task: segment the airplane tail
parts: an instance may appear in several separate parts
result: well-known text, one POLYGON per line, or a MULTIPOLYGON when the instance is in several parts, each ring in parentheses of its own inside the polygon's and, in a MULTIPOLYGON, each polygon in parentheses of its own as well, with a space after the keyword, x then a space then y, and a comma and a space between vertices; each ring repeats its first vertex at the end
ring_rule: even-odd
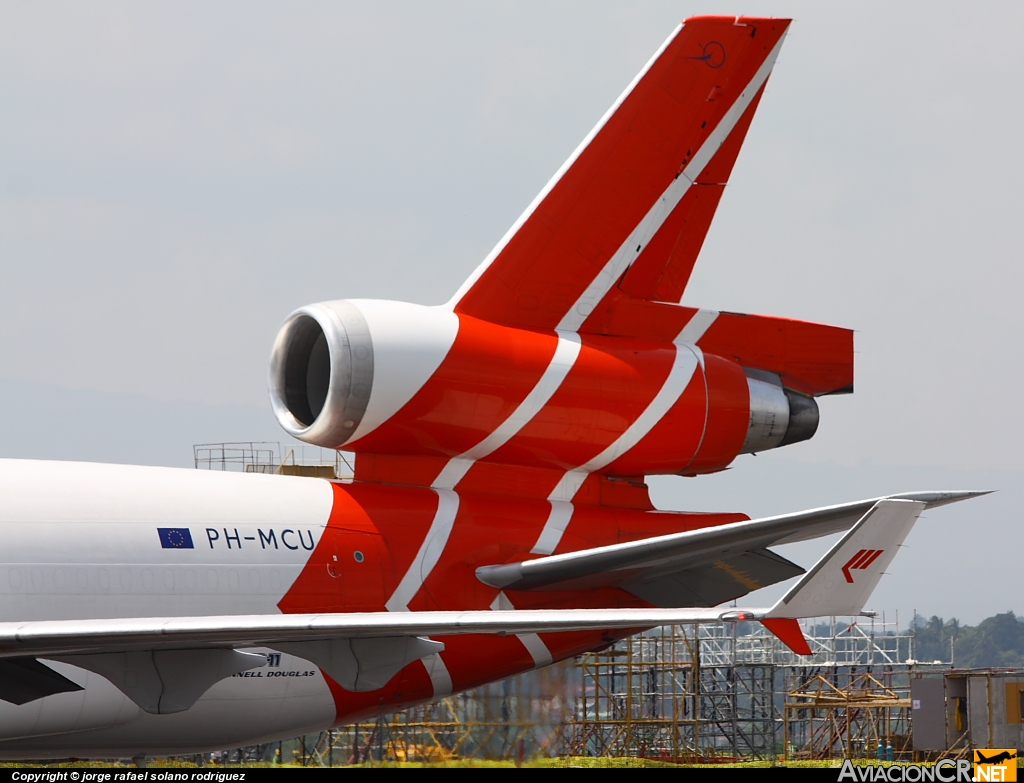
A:
POLYGON ((708 16, 687 19, 670 37, 449 302, 456 314, 519 328, 609 335, 672 342, 691 324, 703 324, 691 338, 705 351, 732 358, 744 367, 773 373, 786 388, 811 396, 853 391, 853 335, 851 330, 781 318, 697 310, 679 304, 788 30, 790 19, 708 16))
POLYGON ((789 26, 789 19, 738 17, 700 17, 688 19, 670 37, 449 303, 458 314, 528 329, 586 331, 585 322, 605 308, 612 290, 646 301, 679 302, 789 26))
POLYGON ((855 616, 861 614, 867 601, 904 540, 925 507, 924 503, 912 500, 884 499, 877 502, 824 557, 761 618, 762 623, 798 654, 808 655, 812 652, 797 622, 799 618, 827 616, 855 616))

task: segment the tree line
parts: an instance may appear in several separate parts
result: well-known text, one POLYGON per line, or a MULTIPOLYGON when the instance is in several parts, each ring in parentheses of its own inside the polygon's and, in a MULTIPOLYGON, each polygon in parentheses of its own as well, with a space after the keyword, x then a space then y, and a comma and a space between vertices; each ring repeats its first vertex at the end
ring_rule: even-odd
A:
POLYGON ((1024 666, 1024 618, 1018 618, 1010 611, 984 619, 976 626, 962 625, 955 618, 946 621, 936 615, 929 618, 916 616, 909 629, 914 638, 913 657, 922 662, 940 661, 953 663, 958 668, 993 667, 1015 667, 1024 666))

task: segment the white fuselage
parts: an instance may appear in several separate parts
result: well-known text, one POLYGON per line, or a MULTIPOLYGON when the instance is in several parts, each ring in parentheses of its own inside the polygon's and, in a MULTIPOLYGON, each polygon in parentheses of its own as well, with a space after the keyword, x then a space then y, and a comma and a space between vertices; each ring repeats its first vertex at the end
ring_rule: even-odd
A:
MULTIPOLYGON (((280 613, 277 604, 297 578, 327 524, 332 505, 331 484, 321 479, 83 463, 0 460, 0 535, 4 544, 0 565, 0 618, 5 621, 280 613), (189 530, 193 546, 189 549, 183 536, 158 531, 189 530)), ((85 690, 51 695, 19 706, 0 700, 0 759, 196 752, 271 740, 329 727, 337 716, 335 704, 321 670, 300 658, 268 651, 268 666, 217 682, 189 711, 171 715, 146 714, 102 676, 65 663, 48 664, 85 690)))

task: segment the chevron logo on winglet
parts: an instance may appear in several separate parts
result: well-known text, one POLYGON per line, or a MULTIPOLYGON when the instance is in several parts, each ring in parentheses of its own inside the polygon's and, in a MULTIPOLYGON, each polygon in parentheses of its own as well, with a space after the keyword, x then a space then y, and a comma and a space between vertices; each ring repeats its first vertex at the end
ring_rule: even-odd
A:
POLYGON ((841 568, 848 583, 854 583, 854 579, 851 570, 861 570, 865 569, 879 557, 885 550, 869 550, 861 549, 841 568))

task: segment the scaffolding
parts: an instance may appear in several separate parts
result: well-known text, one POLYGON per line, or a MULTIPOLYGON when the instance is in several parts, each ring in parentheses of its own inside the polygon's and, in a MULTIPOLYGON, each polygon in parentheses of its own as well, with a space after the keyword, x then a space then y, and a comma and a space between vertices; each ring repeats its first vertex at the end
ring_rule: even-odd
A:
POLYGON ((903 758, 912 753, 910 714, 909 680, 905 671, 898 671, 894 666, 884 666, 877 675, 866 671, 858 673, 852 666, 845 671, 832 667, 824 667, 819 671, 801 671, 793 669, 786 672, 787 688, 783 722, 786 758, 819 759, 840 757, 861 758, 876 756, 879 745, 885 751, 892 746, 892 756, 903 758))
POLYGON ((797 656, 759 624, 703 624, 665 627, 625 640, 607 649, 578 658, 582 685, 575 717, 566 726, 566 750, 577 755, 632 755, 674 759, 730 760, 743 758, 774 759, 780 754, 827 758, 847 752, 875 750, 878 738, 896 742, 898 752, 908 751, 910 637, 897 633, 897 623, 887 623, 884 618, 840 623, 835 619, 804 629, 813 655, 797 656))
POLYGON ((577 659, 581 685, 576 708, 565 726, 563 743, 566 754, 577 756, 666 756, 676 758, 693 752, 698 731, 694 678, 699 676, 692 627, 667 626, 643 635, 628 638, 600 652, 587 654, 577 659))
POLYGON ((301 444, 290 446, 284 452, 280 442, 249 442, 201 443, 193 446, 195 468, 200 469, 253 473, 308 476, 333 479, 351 479, 354 473, 352 456, 339 451, 301 444))
POLYGON ((572 755, 649 757, 670 760, 691 760, 699 757, 726 760, 749 756, 763 758, 774 754, 775 736, 773 670, 762 648, 766 640, 732 633, 734 626, 684 625, 668 626, 624 640, 603 651, 587 654, 578 659, 582 685, 574 717, 566 724, 564 749, 572 755))
POLYGON ((912 638, 883 617, 842 622, 835 618, 802 627, 814 654, 798 657, 759 623, 718 623, 665 626, 619 641, 604 650, 363 723, 299 739, 288 752, 303 764, 318 765, 407 761, 441 762, 457 758, 510 760, 557 756, 609 756, 719 762, 749 759, 864 757, 876 755, 879 741, 901 758, 910 754, 910 675, 922 669, 912 659, 912 638))
POLYGON ((898 631, 898 623, 887 623, 882 621, 857 619, 843 625, 833 618, 814 627, 808 637, 814 655, 809 661, 787 662, 781 673, 783 684, 782 716, 785 758, 811 759, 877 757, 879 746, 893 757, 906 758, 912 753, 910 675, 916 666, 913 656, 913 636, 898 631))

